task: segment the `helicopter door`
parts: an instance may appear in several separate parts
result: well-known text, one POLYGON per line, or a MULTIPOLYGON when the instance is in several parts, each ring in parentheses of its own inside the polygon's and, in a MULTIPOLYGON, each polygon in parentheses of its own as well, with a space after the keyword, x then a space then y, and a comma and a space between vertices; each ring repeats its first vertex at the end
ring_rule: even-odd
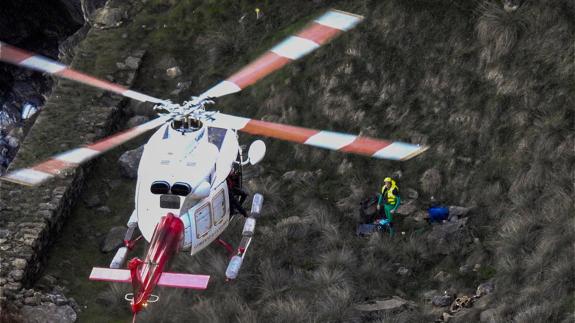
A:
POLYGON ((227 185, 224 181, 216 189, 211 192, 210 196, 205 199, 192 208, 182 217, 185 224, 185 247, 190 246, 191 248, 190 253, 194 254, 203 249, 219 236, 227 226, 229 222, 229 206, 227 185))

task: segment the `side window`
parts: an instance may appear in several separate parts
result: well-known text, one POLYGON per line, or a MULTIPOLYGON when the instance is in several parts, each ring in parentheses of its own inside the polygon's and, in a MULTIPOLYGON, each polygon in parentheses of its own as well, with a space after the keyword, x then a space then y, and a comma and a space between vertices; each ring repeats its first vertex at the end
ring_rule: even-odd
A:
POLYGON ((207 234, 211 226, 211 210, 210 205, 211 204, 207 203, 196 210, 195 214, 195 218, 196 232, 197 238, 200 238, 207 234))
POLYGON ((221 191, 217 193, 212 202, 213 207, 214 219, 214 225, 217 225, 224 218, 226 211, 226 207, 224 191, 223 188, 221 191))

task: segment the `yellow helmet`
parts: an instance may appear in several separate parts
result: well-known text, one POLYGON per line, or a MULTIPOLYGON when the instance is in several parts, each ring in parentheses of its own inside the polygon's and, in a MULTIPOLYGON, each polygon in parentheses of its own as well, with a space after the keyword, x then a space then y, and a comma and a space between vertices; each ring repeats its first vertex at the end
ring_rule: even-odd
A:
POLYGON ((392 178, 390 177, 386 177, 384 180, 384 182, 392 182, 392 178))

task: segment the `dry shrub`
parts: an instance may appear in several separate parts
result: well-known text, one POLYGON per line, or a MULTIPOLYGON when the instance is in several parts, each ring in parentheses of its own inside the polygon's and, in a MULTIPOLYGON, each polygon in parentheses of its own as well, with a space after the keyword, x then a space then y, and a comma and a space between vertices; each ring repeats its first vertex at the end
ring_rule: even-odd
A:
POLYGON ((348 287, 333 286, 323 290, 317 295, 314 306, 315 311, 314 312, 315 320, 319 322, 359 322, 360 318, 359 314, 352 306, 352 290, 348 287))
POLYGON ((343 268, 350 269, 354 268, 357 264, 357 256, 354 251, 344 246, 343 248, 329 251, 326 253, 321 255, 320 258, 321 264, 327 268, 332 269, 339 269, 343 268))
POLYGON ((103 304, 111 311, 115 313, 124 313, 129 311, 129 304, 124 298, 126 294, 132 292, 130 284, 123 284, 116 283, 110 284, 107 289, 99 294, 97 300, 98 302, 103 304))
POLYGON ((476 30, 480 41, 484 47, 482 53, 483 59, 488 63, 492 63, 509 53, 516 43, 520 33, 525 27, 525 22, 519 17, 518 12, 510 13, 506 12, 497 2, 488 2, 483 5, 482 14, 477 23, 476 30))

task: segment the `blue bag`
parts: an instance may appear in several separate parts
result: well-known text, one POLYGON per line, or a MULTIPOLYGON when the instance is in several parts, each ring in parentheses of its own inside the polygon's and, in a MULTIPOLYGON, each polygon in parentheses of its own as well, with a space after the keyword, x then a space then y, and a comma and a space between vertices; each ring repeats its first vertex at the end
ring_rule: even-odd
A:
POLYGON ((433 223, 434 222, 442 222, 443 220, 447 220, 449 216, 449 209, 448 207, 440 206, 435 206, 428 208, 429 221, 433 223))

